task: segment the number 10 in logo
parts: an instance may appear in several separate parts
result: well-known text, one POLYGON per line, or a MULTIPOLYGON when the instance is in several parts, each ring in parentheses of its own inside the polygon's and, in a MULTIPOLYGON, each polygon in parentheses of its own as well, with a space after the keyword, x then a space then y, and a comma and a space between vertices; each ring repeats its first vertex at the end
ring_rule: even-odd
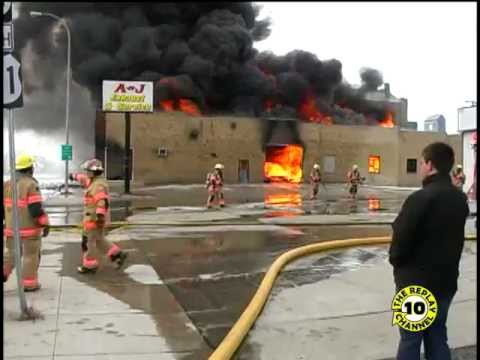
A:
POLYGON ((432 324, 436 317, 438 306, 435 298, 430 291, 420 286, 414 285, 401 289, 395 296, 392 302, 393 318, 393 325, 397 325, 403 328, 403 329, 416 332, 424 330, 432 324))

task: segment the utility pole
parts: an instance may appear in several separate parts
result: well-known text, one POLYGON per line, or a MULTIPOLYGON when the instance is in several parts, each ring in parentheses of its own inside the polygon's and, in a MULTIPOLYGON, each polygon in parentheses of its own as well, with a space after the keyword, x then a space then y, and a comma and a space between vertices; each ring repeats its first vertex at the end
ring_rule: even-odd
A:
POLYGON ((124 190, 126 194, 130 194, 130 185, 131 163, 130 149, 131 145, 130 143, 131 139, 131 116, 129 111, 125 115, 125 150, 124 159, 125 163, 124 170, 125 168, 124 177, 124 190))

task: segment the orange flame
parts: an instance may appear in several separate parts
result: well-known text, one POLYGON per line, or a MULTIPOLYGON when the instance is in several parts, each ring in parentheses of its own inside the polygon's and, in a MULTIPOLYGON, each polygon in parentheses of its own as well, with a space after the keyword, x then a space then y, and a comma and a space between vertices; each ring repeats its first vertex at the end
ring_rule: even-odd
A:
POLYGON ((303 149, 300 145, 287 145, 285 146, 269 146, 266 150, 266 160, 264 164, 264 174, 266 178, 272 181, 284 181, 296 183, 300 182, 302 178, 302 171, 303 149))
POLYGON ((300 116, 303 120, 313 122, 320 123, 326 125, 332 125, 333 122, 331 117, 320 112, 317 107, 316 103, 312 95, 308 95, 305 101, 300 105, 299 110, 300 116))
POLYGON ((179 108, 181 111, 193 116, 197 116, 201 115, 200 111, 198 107, 193 101, 186 99, 180 99, 179 102, 179 108))
POLYGON ((395 124, 393 120, 393 113, 391 112, 387 112, 387 114, 385 117, 379 124, 381 127, 392 128, 396 125, 395 124))
POLYGON ((178 99, 178 101, 170 100, 164 100, 160 102, 161 108, 165 111, 169 112, 173 111, 178 110, 193 116, 197 116, 202 115, 197 105, 192 101, 188 99, 178 99))
POLYGON ((173 111, 174 111, 174 104, 173 100, 163 100, 165 101, 161 101, 160 103, 163 110, 168 112, 173 111))

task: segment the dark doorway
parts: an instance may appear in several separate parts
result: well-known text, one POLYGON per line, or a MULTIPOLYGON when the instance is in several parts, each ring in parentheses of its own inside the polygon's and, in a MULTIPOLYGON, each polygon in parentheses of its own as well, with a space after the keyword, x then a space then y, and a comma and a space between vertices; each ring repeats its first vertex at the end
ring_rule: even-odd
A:
POLYGON ((238 179, 239 183, 249 183, 249 160, 239 160, 238 173, 238 179))

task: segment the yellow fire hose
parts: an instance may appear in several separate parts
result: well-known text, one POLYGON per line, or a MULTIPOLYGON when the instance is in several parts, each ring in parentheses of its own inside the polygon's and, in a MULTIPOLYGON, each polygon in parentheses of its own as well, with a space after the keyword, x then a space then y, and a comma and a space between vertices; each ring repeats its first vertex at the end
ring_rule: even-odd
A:
MULTIPOLYGON (((210 356, 208 360, 229 360, 235 353, 262 310, 268 298, 274 283, 281 270, 290 262, 298 258, 322 251, 347 247, 385 244, 391 242, 391 237, 372 237, 368 238, 360 238, 330 241, 298 247, 288 251, 279 256, 273 263, 268 270, 254 296, 240 317, 220 344, 210 356)), ((466 240, 474 240, 477 236, 468 236, 466 240)))
MULTIPOLYGON (((268 270, 254 296, 240 317, 220 344, 210 356, 208 360, 229 360, 235 353, 261 312, 269 296, 275 281, 279 274, 286 265, 295 259, 323 251, 348 247, 386 244, 391 241, 391 236, 386 237, 380 237, 358 238, 330 241, 307 245, 295 248, 284 253, 275 260, 268 270)), ((150 223, 138 223, 118 222, 111 224, 111 227, 123 227, 143 225, 153 226, 157 226, 160 224, 150 223)), ((57 229, 76 227, 72 225, 60 225, 54 227, 57 229)), ((343 225, 379 225, 379 224, 366 223, 362 224, 356 223, 342 224, 343 225)), ((464 238, 467 240, 476 240, 476 235, 469 235, 464 238)), ((186 224, 170 224, 176 226, 183 226, 186 224)), ((197 223, 188 225, 201 225, 197 223)), ((382 223, 381 225, 388 225, 388 223, 382 223)))

